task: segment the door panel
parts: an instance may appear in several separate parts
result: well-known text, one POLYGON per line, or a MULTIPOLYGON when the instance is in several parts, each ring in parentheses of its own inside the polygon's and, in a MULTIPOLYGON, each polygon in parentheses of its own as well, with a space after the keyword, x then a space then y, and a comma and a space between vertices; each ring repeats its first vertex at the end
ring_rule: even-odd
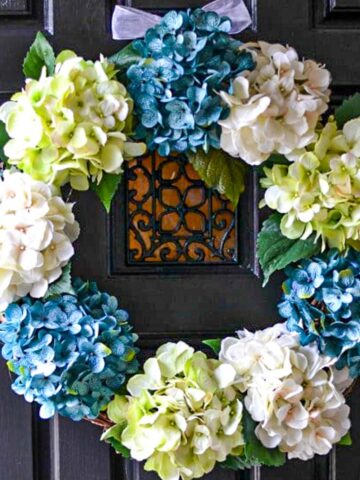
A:
POLYGON ((23 480, 33 480, 32 430, 32 407, 28 404, 24 405, 23 399, 13 394, 10 388, 10 377, 5 362, 1 362, 0 368, 1 390, 0 413, 0 439, 4 447, 0 451, 0 478, 6 478, 6 472, 11 472, 14 479, 17 478, 23 480), (16 459, 12 456, 15 452, 19 452, 16 459))
MULTIPOLYGON (((77 274, 97 280, 100 286, 118 297, 122 306, 129 310, 135 329, 139 334, 143 357, 151 355, 160 343, 181 338, 199 348, 202 338, 209 338, 232 332, 240 327, 263 328, 277 321, 276 305, 280 296, 281 274, 276 275, 266 288, 262 289, 255 254, 255 240, 261 219, 257 207, 259 196, 255 174, 249 173, 245 193, 236 212, 217 195, 207 191, 191 171, 180 171, 178 180, 168 176, 169 168, 179 169, 179 158, 162 160, 151 158, 141 165, 138 160, 130 164, 109 218, 91 192, 74 196, 78 202, 76 208, 82 231, 77 247, 75 270, 77 274)), ((11 392, 9 376, 2 362, 0 368, 0 480, 153 480, 157 476, 144 472, 140 464, 122 460, 105 444, 99 442, 100 429, 85 422, 75 423, 59 417, 47 423, 38 419, 37 411, 11 392)), ((360 22, 360 3, 356 0, 246 0, 253 19, 253 28, 240 37, 245 40, 256 38, 293 45, 301 55, 326 63, 333 75, 334 103, 339 103, 343 97, 359 89, 360 64, 357 60, 360 22)), ((23 84, 21 63, 37 30, 44 30, 56 50, 71 48, 87 58, 95 58, 100 53, 111 54, 122 46, 111 39, 110 24, 114 3, 110 0, 0 0, 0 102, 4 101, 23 84)), ((228 480, 344 480, 360 480, 360 391, 357 387, 351 398, 354 446, 340 449, 326 458, 317 458, 310 462, 290 462, 281 469, 255 469, 250 472, 225 472, 228 480)), ((132 6, 162 13, 171 8, 198 7, 208 2, 199 0, 132 0, 132 6)), ((216 469, 206 479, 218 480, 224 477, 224 471, 216 469)))

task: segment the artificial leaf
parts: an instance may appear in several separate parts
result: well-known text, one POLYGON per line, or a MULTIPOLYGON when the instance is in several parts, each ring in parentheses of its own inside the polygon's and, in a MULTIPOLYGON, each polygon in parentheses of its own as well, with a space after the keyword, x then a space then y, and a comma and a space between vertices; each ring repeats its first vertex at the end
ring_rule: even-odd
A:
POLYGON ((245 456, 233 456, 231 455, 227 457, 225 461, 219 464, 221 468, 229 469, 235 471, 249 469, 260 464, 259 462, 253 459, 249 459, 245 456))
POLYGON ((263 446, 256 436, 255 433, 256 424, 248 412, 244 409, 243 418, 243 431, 245 442, 244 450, 247 461, 253 464, 257 463, 262 465, 278 467, 284 464, 286 460, 285 453, 281 452, 278 448, 267 448, 263 446))
POLYGON ((59 280, 49 286, 48 290, 44 298, 46 300, 55 295, 68 294, 74 295, 75 292, 72 286, 71 277, 71 263, 69 263, 64 267, 62 275, 59 280))
POLYGON ((221 339, 207 339, 209 340, 204 340, 202 343, 206 345, 211 348, 212 351, 217 355, 219 354, 221 347, 221 339))
POLYGON ((339 442, 338 441, 338 445, 347 446, 351 446, 352 444, 352 440, 350 432, 347 432, 347 434, 343 436, 339 442))
POLYGON ((7 135, 6 127, 4 123, 0 121, 0 162, 2 162, 6 164, 7 158, 5 155, 4 151, 4 147, 7 142, 8 142, 9 138, 8 133, 7 135))
POLYGON ((114 425, 104 432, 101 437, 101 440, 110 443, 112 447, 116 450, 116 452, 120 454, 125 458, 130 458, 130 450, 122 444, 121 439, 122 433, 126 426, 126 422, 114 425))
POLYGON ((360 94, 356 92, 356 94, 350 97, 343 102, 340 107, 337 108, 335 112, 335 117, 337 125, 341 129, 345 123, 352 119, 356 118, 360 116, 360 94))
POLYGON ((117 190, 122 178, 122 174, 118 175, 114 174, 104 173, 103 177, 100 183, 98 184, 94 182, 91 184, 91 188, 96 194, 102 203, 108 214, 110 212, 112 200, 117 190))
POLYGON ((109 61, 115 64, 115 65, 120 72, 126 71, 132 64, 136 63, 141 60, 143 60, 143 58, 137 51, 134 47, 133 43, 134 42, 130 43, 118 52, 109 57, 109 61))
POLYGON ((238 160, 231 157, 223 151, 211 149, 207 154, 203 150, 199 150, 195 153, 189 153, 188 157, 194 168, 202 179, 210 188, 214 188, 227 197, 233 204, 236 208, 240 195, 244 192, 245 188, 244 177, 244 165, 238 160))
POLYGON ((119 441, 116 439, 112 437, 108 439, 108 441, 115 450, 116 452, 120 454, 125 458, 130 458, 130 450, 126 447, 119 441))
POLYGON ((31 46, 25 58, 23 65, 23 70, 24 74, 27 78, 38 79, 40 78, 41 72, 43 67, 46 66, 47 71, 48 75, 53 75, 55 68, 55 55, 53 49, 45 37, 41 32, 38 32, 36 36, 35 40, 31 46))
POLYGON ((272 273, 278 270, 281 270, 288 265, 301 259, 310 257, 320 252, 320 247, 319 243, 314 241, 314 234, 305 240, 297 239, 290 239, 284 236, 281 231, 280 226, 282 215, 277 212, 268 218, 263 224, 262 228, 258 236, 257 243, 257 253, 264 276, 263 286, 266 285, 272 273))

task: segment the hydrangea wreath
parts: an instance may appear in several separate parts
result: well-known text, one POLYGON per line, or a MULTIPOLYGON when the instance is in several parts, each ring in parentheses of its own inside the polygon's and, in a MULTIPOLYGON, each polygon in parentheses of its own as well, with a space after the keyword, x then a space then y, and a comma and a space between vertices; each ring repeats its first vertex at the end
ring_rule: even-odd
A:
POLYGON ((110 58, 88 61, 67 50, 56 56, 44 36, 39 32, 24 61, 25 88, 0 107, 0 156, 4 169, 0 183, 0 297, 2 354, 13 377, 12 389, 28 401, 40 404, 40 416, 47 419, 57 413, 75 420, 87 419, 105 428, 102 439, 110 443, 118 453, 146 463, 144 469, 157 472, 162 480, 190 480, 208 473, 218 464, 225 468, 242 469, 256 465, 279 466, 292 457, 304 460, 328 453, 334 444, 351 445, 349 411, 345 396, 360 371, 360 94, 354 95, 323 121, 330 98, 330 72, 312 60, 301 60, 292 47, 262 42, 243 44, 229 35, 231 19, 198 9, 179 13, 172 11, 146 32, 144 39, 135 41, 110 58), (136 339, 125 312, 114 297, 100 291, 95 283, 71 278, 70 263, 79 229, 72 210, 74 205, 61 197, 61 188, 68 183, 73 190, 93 189, 109 212, 127 160, 145 154, 145 150, 179 154, 194 167, 206 184, 228 197, 236 205, 243 189, 246 164, 257 165, 265 192, 261 204, 275 211, 264 223, 258 238, 258 255, 266 283, 273 271, 285 269, 286 278, 278 313, 287 321, 253 333, 242 329, 233 337, 203 341, 217 357, 212 358, 182 342, 163 344, 138 374, 136 339))

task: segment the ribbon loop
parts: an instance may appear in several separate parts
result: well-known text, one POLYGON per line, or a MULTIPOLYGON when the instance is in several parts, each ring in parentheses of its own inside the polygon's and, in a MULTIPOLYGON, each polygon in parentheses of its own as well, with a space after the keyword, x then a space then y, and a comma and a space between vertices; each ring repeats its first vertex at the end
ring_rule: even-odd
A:
MULTIPOLYGON (((157 24, 161 21, 161 17, 142 10, 126 6, 116 5, 114 11, 112 18, 112 37, 116 40, 131 40, 144 37, 147 30, 157 24)), ((236 34, 246 29, 252 22, 251 17, 243 0, 215 0, 201 8, 205 11, 212 11, 221 16, 226 16, 230 18, 232 22, 232 27, 229 33, 236 34)))
POLYGON ((116 5, 112 18, 112 36, 114 40, 131 40, 144 37, 147 30, 157 24, 161 21, 161 17, 135 8, 124 6, 116 5))

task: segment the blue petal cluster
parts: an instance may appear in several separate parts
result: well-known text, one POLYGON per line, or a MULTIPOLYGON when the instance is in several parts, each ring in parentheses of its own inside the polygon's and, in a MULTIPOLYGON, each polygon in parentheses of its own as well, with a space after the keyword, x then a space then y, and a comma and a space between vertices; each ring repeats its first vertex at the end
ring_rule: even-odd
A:
POLYGON ((288 267, 284 270, 288 278, 283 284, 283 300, 279 305, 279 314, 287 319, 287 325, 288 329, 299 333, 301 345, 305 345, 311 342, 316 341, 321 351, 333 357, 339 357, 337 368, 349 367, 351 377, 360 376, 360 253, 352 249, 345 253, 340 253, 336 248, 316 257, 300 261, 297 265, 288 267))
POLYGON ((107 293, 100 293, 95 282, 86 282, 76 279, 73 284, 76 295, 63 294, 55 296, 47 301, 34 300, 27 296, 18 304, 11 304, 4 313, 5 320, 0 326, 0 341, 3 342, 2 355, 8 362, 8 368, 17 375, 11 387, 18 395, 23 395, 28 402, 38 402, 41 406, 39 415, 43 418, 49 418, 57 412, 74 420, 79 420, 85 417, 96 418, 109 402, 115 393, 119 393, 127 375, 135 373, 139 367, 136 358, 137 348, 133 346, 136 339, 129 325, 127 312, 118 308, 118 301, 107 293))
POLYGON ((140 121, 136 130, 136 139, 145 140, 149 149, 158 151, 160 155, 166 156, 171 152, 195 151, 200 145, 206 152, 210 147, 219 148, 220 128, 217 123, 219 119, 226 117, 228 113, 216 92, 220 90, 231 92, 231 79, 244 70, 252 70, 255 66, 250 52, 239 51, 240 42, 230 37, 228 33, 231 27, 231 19, 198 9, 193 11, 179 12, 171 11, 165 15, 160 23, 147 31, 144 39, 133 42, 133 46, 143 59, 129 68, 126 74, 129 80, 128 89, 135 102, 135 111, 140 121))

